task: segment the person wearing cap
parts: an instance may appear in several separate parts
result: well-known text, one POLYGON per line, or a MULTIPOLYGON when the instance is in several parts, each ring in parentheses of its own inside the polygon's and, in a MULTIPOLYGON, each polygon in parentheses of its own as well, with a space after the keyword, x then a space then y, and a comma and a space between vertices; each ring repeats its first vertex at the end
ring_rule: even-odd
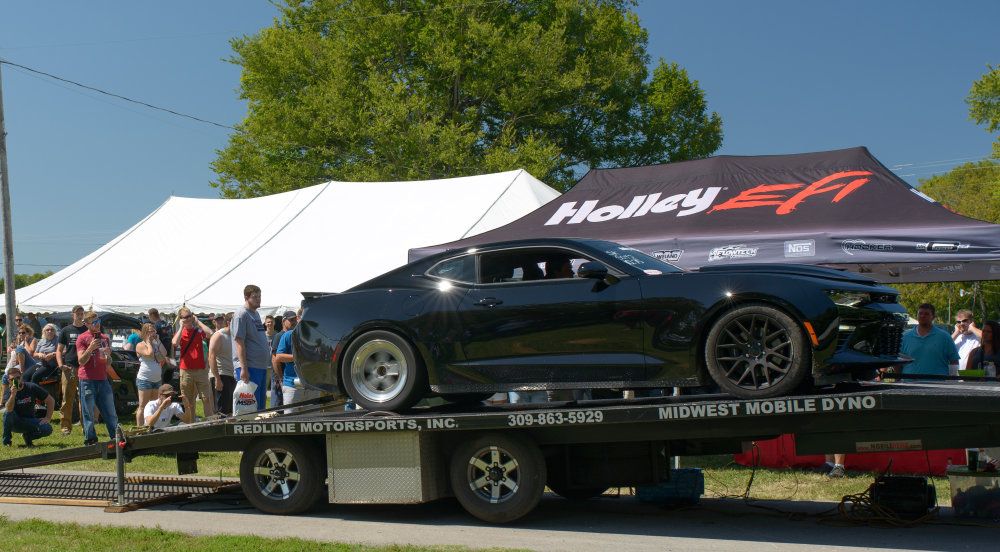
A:
POLYGON ((172 339, 173 348, 180 351, 180 379, 181 393, 189 398, 190 404, 194 405, 196 399, 200 394, 204 407, 204 413, 206 417, 214 415, 214 392, 210 386, 206 361, 205 347, 214 331, 202 322, 187 307, 182 307, 178 312, 178 317, 181 321, 181 326, 172 339))
POLYGON ((192 423, 194 410, 192 401, 187 396, 177 396, 173 386, 169 384, 164 384, 159 387, 157 399, 147 403, 143 411, 145 421, 145 425, 160 428, 168 427, 174 417, 186 423, 192 423), (180 402, 175 402, 176 398, 180 402))
MULTIPOLYGON (((296 388, 295 381, 297 376, 292 349, 292 340, 293 332, 298 320, 298 314, 289 310, 284 316, 283 321, 285 331, 280 340, 276 352, 276 370, 282 383, 283 404, 286 405, 297 402, 318 397, 319 391, 296 388)), ((291 412, 287 408, 286 413, 291 412)))
POLYGON ((83 321, 84 311, 83 306, 77 305, 71 309, 72 323, 59 330, 56 352, 56 359, 61 371, 61 387, 62 403, 60 407, 60 420, 61 432, 64 437, 70 435, 73 425, 72 417, 74 405, 78 389, 78 382, 77 378, 79 365, 76 343, 79 336, 88 331, 83 321))
POLYGON ((33 383, 22 380, 20 367, 13 365, 6 373, 9 385, 3 394, 2 401, 6 410, 3 415, 3 423, 2 442, 4 446, 11 446, 13 433, 22 433, 26 447, 33 447, 33 441, 47 436, 52 433, 51 419, 54 408, 54 399, 41 387, 33 383), (45 403, 46 409, 44 416, 39 417, 35 407, 36 403, 45 403))

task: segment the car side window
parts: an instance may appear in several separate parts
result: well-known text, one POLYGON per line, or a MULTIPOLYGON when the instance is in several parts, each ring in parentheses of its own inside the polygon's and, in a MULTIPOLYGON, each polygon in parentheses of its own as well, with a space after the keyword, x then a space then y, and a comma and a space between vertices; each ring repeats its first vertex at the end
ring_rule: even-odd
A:
POLYGON ((455 281, 471 283, 475 282, 475 255, 465 255, 458 257, 444 260, 435 265, 426 272, 427 276, 442 278, 455 281))
POLYGON ((590 260, 576 252, 559 248, 530 248, 480 253, 480 266, 479 283, 487 284, 506 283, 539 280, 548 280, 575 277, 575 272, 579 265, 590 260))

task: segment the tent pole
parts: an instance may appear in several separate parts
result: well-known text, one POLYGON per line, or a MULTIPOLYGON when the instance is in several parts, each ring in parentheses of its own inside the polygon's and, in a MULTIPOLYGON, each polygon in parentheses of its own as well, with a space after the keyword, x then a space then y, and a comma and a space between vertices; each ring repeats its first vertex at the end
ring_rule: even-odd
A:
MULTIPOLYGON (((12 230, 8 172, 5 122, 2 97, 2 77, 0 77, 0 225, 2 225, 2 243, 4 270, 5 294, 5 310, 8 329, 13 322, 16 312, 14 263, 13 258, 12 230)), ((2 67, 2 60, 0 60, 0 67, 2 67)))

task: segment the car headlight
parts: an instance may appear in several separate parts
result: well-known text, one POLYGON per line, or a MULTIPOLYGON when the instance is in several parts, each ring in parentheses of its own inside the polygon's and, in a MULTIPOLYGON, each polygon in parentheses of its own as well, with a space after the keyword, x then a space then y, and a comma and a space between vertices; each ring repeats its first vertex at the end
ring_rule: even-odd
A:
POLYGON ((827 295, 835 304, 843 306, 860 306, 871 302, 871 296, 870 292, 841 290, 826 290, 827 295))

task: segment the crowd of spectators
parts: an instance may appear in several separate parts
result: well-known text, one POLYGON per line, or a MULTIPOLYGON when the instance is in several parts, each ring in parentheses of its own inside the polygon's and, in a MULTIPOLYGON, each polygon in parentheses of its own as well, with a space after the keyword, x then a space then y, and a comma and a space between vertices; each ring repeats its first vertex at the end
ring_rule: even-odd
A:
MULTIPOLYGON (((184 306, 179 310, 173 325, 154 308, 147 311, 148 320, 121 341, 121 350, 133 352, 138 360, 136 424, 157 427, 195 420, 195 402, 201 400, 205 417, 219 413, 231 416, 237 378, 258 382, 257 402, 264 409, 269 383, 273 407, 314 397, 314 393, 295 388, 296 373, 291 352, 291 330, 296 326, 300 312, 287 311, 278 317, 268 316, 267 328, 256 311, 260 307, 261 290, 252 284, 244 289, 244 306, 234 313, 214 315, 210 327, 184 306), (163 377, 168 364, 179 369, 180 393, 163 377)), ((27 447, 51 433, 55 399, 40 383, 58 378, 62 399, 59 412, 61 434, 72 435, 74 406, 79 394, 79 412, 85 445, 96 443, 98 421, 102 421, 111 439, 119 422, 109 381, 118 378, 111 361, 111 337, 102 330, 99 315, 78 305, 71 310, 72 321, 61 329, 53 323, 44 324, 34 313, 17 314, 8 334, 5 314, 0 314, 0 349, 7 353, 8 361, 2 380, 2 404, 5 408, 3 445, 12 445, 12 433, 22 433, 27 447)))

